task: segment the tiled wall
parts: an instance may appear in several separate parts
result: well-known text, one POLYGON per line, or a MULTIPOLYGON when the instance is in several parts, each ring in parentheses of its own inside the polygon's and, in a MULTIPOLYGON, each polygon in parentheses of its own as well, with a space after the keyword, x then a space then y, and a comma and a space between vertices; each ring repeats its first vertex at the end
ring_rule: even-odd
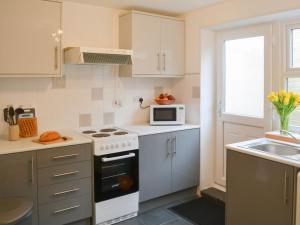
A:
MULTIPOLYGON (((36 107, 39 123, 39 130, 52 129, 73 129, 77 130, 85 127, 94 126, 98 127, 103 126, 126 124, 143 123, 147 122, 149 117, 149 111, 139 109, 138 99, 139 95, 145 99, 145 104, 150 104, 153 100, 155 95, 162 91, 171 93, 172 85, 173 81, 169 79, 131 78, 118 78, 118 67, 108 66, 70 65, 65 66, 64 78, 1 78, 0 87, 0 108, 2 109, 9 104, 13 104, 16 107, 20 105, 36 107), (113 104, 116 100, 118 104, 113 104)), ((0 134, 5 134, 7 131, 7 125, 1 117, 0 122, 0 134)))

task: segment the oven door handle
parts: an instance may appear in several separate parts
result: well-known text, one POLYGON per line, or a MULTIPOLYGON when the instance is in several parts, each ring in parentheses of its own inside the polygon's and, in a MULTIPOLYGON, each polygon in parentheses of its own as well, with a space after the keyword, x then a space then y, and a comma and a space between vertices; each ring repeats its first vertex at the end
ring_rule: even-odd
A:
POLYGON ((109 162, 119 160, 128 158, 132 158, 135 157, 135 153, 130 153, 127 155, 119 156, 115 157, 111 157, 107 158, 107 157, 102 158, 102 162, 109 162))

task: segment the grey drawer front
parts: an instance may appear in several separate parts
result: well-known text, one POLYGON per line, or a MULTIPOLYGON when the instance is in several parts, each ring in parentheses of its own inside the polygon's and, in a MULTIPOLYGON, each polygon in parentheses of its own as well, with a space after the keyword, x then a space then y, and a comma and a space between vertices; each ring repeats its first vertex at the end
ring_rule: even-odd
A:
POLYGON ((66 200, 39 206, 39 224, 44 225, 60 225, 70 223, 86 218, 91 217, 92 213, 92 203, 90 195, 84 195, 84 196, 76 198, 70 200, 66 200))
POLYGON ((38 171, 38 182, 39 186, 47 185, 51 184, 60 183, 73 180, 84 178, 91 177, 91 161, 85 161, 83 162, 82 162, 53 167, 46 168, 40 169, 38 171))
POLYGON ((78 180, 70 181, 66 182, 43 187, 39 188, 38 198, 39 204, 51 203, 57 201, 65 200, 75 198, 80 196, 90 194, 91 196, 91 185, 92 181, 90 176, 89 178, 86 178, 78 180))
POLYGON ((82 145, 77 145, 61 147, 44 150, 38 151, 37 154, 37 167, 40 168, 52 166, 60 165, 68 163, 73 163, 81 161, 90 160, 91 158, 91 144, 80 144, 82 145))

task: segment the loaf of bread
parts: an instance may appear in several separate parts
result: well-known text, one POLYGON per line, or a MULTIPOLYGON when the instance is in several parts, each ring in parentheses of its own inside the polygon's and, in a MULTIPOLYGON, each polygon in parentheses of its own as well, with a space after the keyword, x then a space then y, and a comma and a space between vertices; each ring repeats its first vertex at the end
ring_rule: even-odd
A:
POLYGON ((57 140, 61 138, 61 136, 58 132, 54 131, 49 131, 42 133, 40 136, 39 141, 42 142, 49 142, 57 140))

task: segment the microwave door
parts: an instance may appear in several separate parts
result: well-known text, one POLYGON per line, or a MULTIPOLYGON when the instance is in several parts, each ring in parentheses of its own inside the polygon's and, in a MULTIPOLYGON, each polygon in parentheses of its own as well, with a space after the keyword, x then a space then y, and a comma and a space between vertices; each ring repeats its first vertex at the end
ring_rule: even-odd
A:
POLYGON ((176 122, 177 120, 177 109, 175 108, 154 108, 153 117, 153 121, 158 122, 176 122))

